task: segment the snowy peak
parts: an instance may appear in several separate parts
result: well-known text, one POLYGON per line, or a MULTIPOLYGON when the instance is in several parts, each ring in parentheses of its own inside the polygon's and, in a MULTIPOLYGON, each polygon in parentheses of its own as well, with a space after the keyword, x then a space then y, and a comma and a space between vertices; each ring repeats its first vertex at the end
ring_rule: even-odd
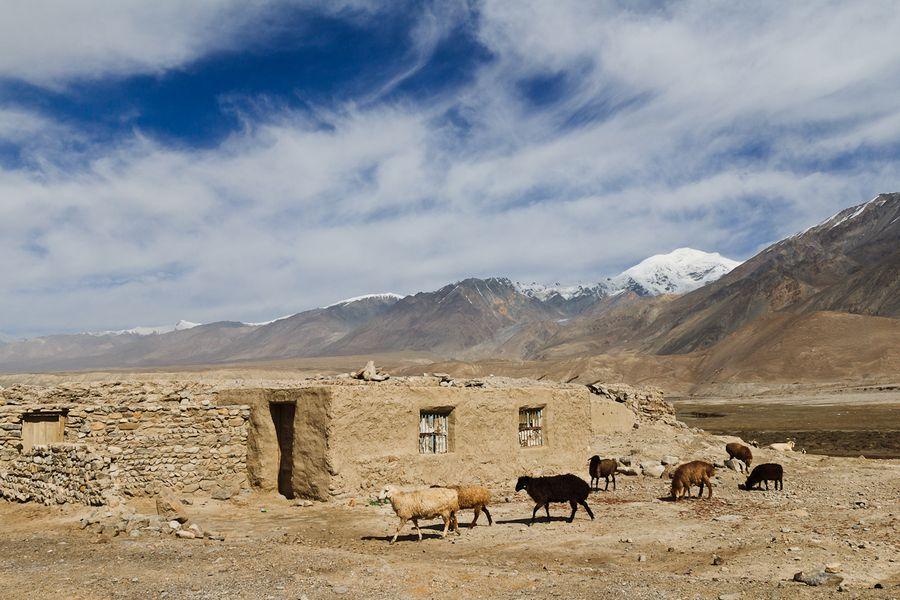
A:
POLYGON ((403 298, 402 295, 394 293, 374 293, 345 299, 331 304, 322 308, 330 308, 340 306, 344 306, 361 302, 374 300, 393 303, 403 298))
POLYGON ((604 294, 598 285, 588 286, 581 284, 566 286, 559 283, 549 284, 515 282, 514 285, 519 292, 529 297, 545 302, 552 299, 557 298, 567 301, 586 296, 596 296, 604 294))
POLYGON ((180 331, 194 328, 202 324, 183 320, 179 320, 175 325, 150 327, 146 326, 140 326, 129 329, 95 332, 90 333, 90 335, 102 336, 103 335, 136 335, 141 336, 166 334, 175 331, 180 331))
POLYGON ((558 283, 550 285, 537 283, 514 283, 520 293, 543 302, 563 301, 610 296, 629 291, 645 297, 666 294, 684 294, 718 279, 736 267, 740 262, 726 258, 717 253, 709 253, 689 248, 679 248, 667 254, 654 255, 614 277, 607 278, 604 282, 593 285, 580 284, 567 286, 558 283))
POLYGON ((641 295, 684 294, 718 279, 738 266, 740 262, 724 257, 717 253, 709 253, 689 248, 679 248, 667 254, 653 255, 608 281, 610 294, 626 290, 633 291, 641 295))

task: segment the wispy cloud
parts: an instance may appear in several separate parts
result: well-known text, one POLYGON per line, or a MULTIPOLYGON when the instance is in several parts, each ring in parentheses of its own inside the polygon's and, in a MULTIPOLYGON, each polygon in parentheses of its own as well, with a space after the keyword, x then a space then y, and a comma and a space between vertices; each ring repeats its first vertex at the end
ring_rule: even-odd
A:
MULTIPOLYGON (((94 139, 40 107, 0 108, 0 159, 5 145, 20 158, 0 165, 0 330, 12 333, 122 328, 138 324, 235 319, 258 321, 377 289, 412 293, 464 276, 502 274, 529 280, 593 280, 652 254, 688 245, 740 258, 847 205, 897 187, 900 134, 900 13, 893 3, 720 5, 686 2, 639 10, 614 3, 538 2, 424 7, 410 23, 404 59, 394 64, 348 64, 345 68, 378 70, 363 100, 338 97, 301 108, 263 97, 232 134, 211 148, 191 149, 134 130, 113 139, 94 139), (486 59, 464 65, 472 71, 449 88, 401 93, 405 81, 461 58, 440 53, 460 31, 477 40, 486 59)), ((248 24, 272 22, 280 4, 210 2, 154 5, 119 3, 107 12, 83 6, 52 12, 47 4, 22 4, 0 28, 0 76, 78 93, 79 80, 186 68, 205 55, 259 43, 248 24), (78 43, 88 30, 104 33, 91 44, 78 43), (37 26, 46 43, 31 49, 37 26)), ((375 6, 306 4, 305 9, 375 29, 384 26, 375 6)))

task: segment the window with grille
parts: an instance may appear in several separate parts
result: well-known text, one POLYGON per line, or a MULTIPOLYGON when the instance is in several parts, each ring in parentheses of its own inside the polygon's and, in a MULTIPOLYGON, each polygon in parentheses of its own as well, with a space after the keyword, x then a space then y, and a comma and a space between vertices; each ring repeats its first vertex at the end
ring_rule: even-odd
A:
POLYGON ((521 447, 543 446, 543 408, 521 408, 519 411, 519 442, 521 447))
POLYGON ((419 436, 419 452, 423 454, 436 454, 447 453, 449 450, 449 439, 450 411, 420 411, 419 436))

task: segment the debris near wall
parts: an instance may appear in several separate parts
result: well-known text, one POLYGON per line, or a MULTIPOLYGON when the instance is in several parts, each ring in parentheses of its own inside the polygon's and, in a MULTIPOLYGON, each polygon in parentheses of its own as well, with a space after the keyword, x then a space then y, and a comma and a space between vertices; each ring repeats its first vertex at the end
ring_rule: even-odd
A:
POLYGON ((377 382, 385 381, 391 376, 377 369, 373 361, 369 360, 363 369, 351 375, 354 378, 366 381, 377 382))
POLYGON ((591 393, 602 396, 620 403, 624 403, 641 421, 660 421, 674 426, 685 427, 682 423, 676 420, 674 406, 665 400, 662 391, 656 388, 636 388, 625 385, 609 385, 598 382, 586 385, 591 393))
POLYGON ((118 493, 110 474, 112 462, 110 458, 96 454, 87 445, 60 443, 46 446, 37 446, 0 466, 0 497, 19 502, 37 502, 47 505, 70 503, 77 503, 95 506, 106 504, 118 493))
POLYGON ((208 531, 195 522, 188 520, 184 522, 172 519, 168 520, 163 515, 136 513, 128 507, 123 505, 115 508, 105 507, 94 511, 80 520, 81 528, 108 538, 115 537, 127 537, 131 538, 172 536, 181 539, 205 539, 222 541, 226 538, 222 534, 208 531))

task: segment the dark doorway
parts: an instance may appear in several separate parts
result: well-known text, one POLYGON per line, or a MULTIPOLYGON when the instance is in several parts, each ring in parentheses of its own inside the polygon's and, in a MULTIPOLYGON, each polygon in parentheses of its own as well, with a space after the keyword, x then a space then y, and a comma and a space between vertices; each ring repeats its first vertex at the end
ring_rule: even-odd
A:
POLYGON ((296 404, 292 403, 271 403, 270 410, 276 433, 279 451, 278 492, 290 500, 294 497, 292 481, 293 458, 294 420, 296 404))

